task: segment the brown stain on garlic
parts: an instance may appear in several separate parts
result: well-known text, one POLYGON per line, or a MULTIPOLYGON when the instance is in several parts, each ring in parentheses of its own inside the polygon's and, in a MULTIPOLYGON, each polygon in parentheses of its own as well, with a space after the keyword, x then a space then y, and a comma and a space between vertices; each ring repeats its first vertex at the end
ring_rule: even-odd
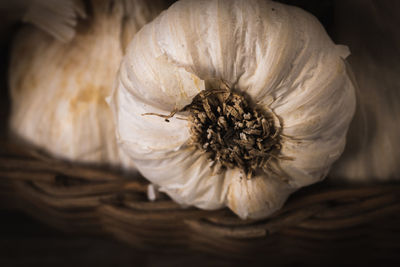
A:
POLYGON ((91 105, 96 106, 100 108, 107 108, 107 104, 105 100, 105 96, 104 92, 107 90, 102 86, 98 86, 91 84, 87 84, 83 86, 73 98, 71 98, 69 105, 70 111, 73 115, 77 116, 84 111, 91 105))
POLYGON ((187 98, 187 95, 185 91, 184 87, 182 83, 182 81, 179 75, 178 74, 174 74, 176 75, 177 82, 178 80, 178 85, 180 93, 180 98, 187 98))
POLYGON ((230 184, 229 184, 227 192, 227 200, 229 208, 234 211, 237 211, 237 207, 236 198, 234 196, 234 191, 232 187, 233 187, 232 183, 230 184))

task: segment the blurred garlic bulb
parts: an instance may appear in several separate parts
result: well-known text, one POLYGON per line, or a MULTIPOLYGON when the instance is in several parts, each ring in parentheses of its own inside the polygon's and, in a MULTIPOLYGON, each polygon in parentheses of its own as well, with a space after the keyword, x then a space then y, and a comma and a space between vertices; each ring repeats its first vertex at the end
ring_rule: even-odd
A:
POLYGON ((86 14, 83 1, 77 0, 26 0, 17 0, 21 5, 26 5, 26 10, 23 16, 23 21, 31 23, 53 36, 57 39, 64 42, 71 41, 75 35, 76 26, 78 22, 78 18, 86 18, 87 14, 86 14))
POLYGON ((343 151, 347 130, 355 109, 354 87, 348 76, 344 59, 349 53, 346 47, 334 44, 318 21, 312 16, 297 8, 268 1, 256 0, 212 0, 194 1, 189 0, 177 2, 155 20, 144 27, 131 42, 121 65, 118 83, 110 101, 116 117, 117 136, 120 147, 133 161, 142 174, 179 203, 183 205, 193 205, 203 209, 216 209, 227 206, 242 218, 263 218, 280 208, 291 192, 301 187, 317 182, 325 177, 331 165, 343 151))
POLYGON ((343 155, 332 169, 332 180, 336 181, 340 180, 349 183, 368 183, 380 181, 400 180, 400 48, 400 33, 398 29, 400 22, 400 1, 387 1, 357 0, 355 1, 337 1, 336 6, 338 13, 336 32, 339 39, 349 44, 354 52, 349 60, 359 85, 357 93, 357 111, 349 129, 348 144, 343 155))
POLYGON ((11 1, 0 1, 0 13, 3 19, 5 19, 0 27, 0 29, 5 30, 15 23, 21 20, 33 24, 37 27, 63 42, 70 41, 74 36, 77 23, 79 19, 86 18, 87 15, 85 10, 84 3, 80 0, 15 0, 11 1))
MULTIPOLYGON (((125 48, 132 37, 143 25, 151 20, 166 6, 163 1, 127 0, 88 1, 87 19, 79 20, 73 31, 75 32, 70 41, 56 39, 36 27, 26 26, 18 35, 13 45, 9 75, 9 82, 11 93, 12 107, 10 125, 12 133, 60 158, 90 163, 118 164, 121 159, 115 142, 113 116, 104 98, 110 94, 125 48)), ((46 18, 32 15, 30 17, 40 19, 42 24, 46 18)), ((49 20, 55 20, 55 16, 49 16, 49 20)))

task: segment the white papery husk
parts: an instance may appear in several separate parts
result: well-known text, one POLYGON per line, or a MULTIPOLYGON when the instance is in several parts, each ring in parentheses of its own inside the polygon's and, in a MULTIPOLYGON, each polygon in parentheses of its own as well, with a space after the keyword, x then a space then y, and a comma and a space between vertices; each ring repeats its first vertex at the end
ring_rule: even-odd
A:
POLYGON ((349 53, 346 47, 335 45, 315 18, 300 9, 268 1, 206 1, 178 1, 155 20, 144 27, 134 38, 121 65, 118 83, 111 99, 111 103, 116 118, 118 142, 121 148, 133 161, 142 174, 179 203, 185 206, 193 205, 203 209, 216 209, 227 206, 242 218, 264 218, 280 208, 291 192, 301 187, 317 182, 325 177, 331 165, 343 151, 346 133, 355 109, 355 97, 353 85, 347 74, 344 59, 349 53), (188 114, 178 113, 166 123, 162 117, 142 115, 146 113, 167 114, 190 103, 195 95, 206 88, 207 81, 216 79, 225 82, 232 88, 248 94, 257 105, 274 114, 279 119, 274 127, 282 127, 280 157, 286 157, 271 166, 275 172, 258 170, 249 181, 240 169, 228 169, 220 171, 208 160, 208 156, 190 145, 189 121, 185 120, 188 114))
MULTIPOLYGON (((69 26, 75 28, 67 32, 64 27, 51 29, 59 34, 52 36, 38 28, 27 25, 18 35, 13 46, 9 74, 12 108, 10 120, 10 126, 12 133, 28 143, 43 149, 54 156, 65 159, 87 163, 118 165, 126 158, 118 151, 115 139, 113 117, 110 109, 105 100, 112 90, 125 48, 132 37, 142 26, 158 15, 165 6, 163 1, 125 0, 90 1, 90 10, 85 18, 69 26), (59 36, 69 36, 70 41, 66 42, 65 37, 60 40, 59 36)), ((64 9, 54 10, 54 14, 48 18, 39 16, 52 11, 37 5, 31 12, 30 19, 39 18, 42 25, 50 27, 57 17, 64 9)), ((127 159, 124 165, 131 166, 131 162, 127 159)))

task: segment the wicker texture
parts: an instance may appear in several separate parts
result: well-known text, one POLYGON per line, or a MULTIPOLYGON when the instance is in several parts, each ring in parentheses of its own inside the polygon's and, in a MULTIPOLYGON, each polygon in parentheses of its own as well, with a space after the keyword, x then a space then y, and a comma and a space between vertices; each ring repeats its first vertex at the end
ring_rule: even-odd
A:
POLYGON ((339 243, 344 249, 364 244, 373 244, 371 250, 377 255, 384 253, 385 257, 395 256, 400 250, 400 244, 396 241, 400 236, 400 185, 386 185, 355 187, 330 187, 325 184, 321 184, 302 190, 291 197, 283 209, 269 219, 257 221, 239 219, 228 210, 206 211, 193 208, 183 209, 163 194, 154 202, 148 201, 146 195, 148 183, 140 177, 133 177, 110 170, 76 165, 52 159, 37 151, 25 149, 19 146, 4 142, 0 146, 0 188, 2 203, 11 204, 38 219, 58 228, 71 232, 112 235, 138 248, 152 251, 157 250, 172 252, 190 250, 221 254, 242 259, 260 253, 279 251, 282 256, 282 248, 291 255, 309 253, 319 247, 322 241, 326 251, 337 248, 339 243), (385 250, 376 250, 376 244, 383 245, 385 250))

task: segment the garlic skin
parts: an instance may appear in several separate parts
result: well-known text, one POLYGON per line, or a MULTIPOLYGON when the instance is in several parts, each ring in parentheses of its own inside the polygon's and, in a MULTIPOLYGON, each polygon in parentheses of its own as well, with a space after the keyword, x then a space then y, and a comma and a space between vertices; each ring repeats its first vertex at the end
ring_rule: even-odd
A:
MULTIPOLYGON (((9 81, 12 106, 10 121, 11 132, 23 140, 38 147, 59 158, 87 163, 118 165, 133 165, 119 152, 115 141, 113 115, 105 100, 112 90, 123 54, 128 42, 141 27, 161 12, 167 6, 161 0, 148 3, 144 0, 90 1, 91 11, 86 19, 79 21, 74 30, 75 34, 69 42, 62 41, 33 26, 26 26, 16 38, 12 51, 9 73, 9 81)), ((51 21, 55 18, 50 16, 51 21)))
POLYGON ((118 144, 121 148, 134 162, 140 172, 176 201, 184 206, 193 206, 210 210, 227 206, 242 218, 264 218, 280 208, 290 194, 301 187, 317 182, 325 177, 333 163, 343 151, 347 130, 355 109, 355 96, 353 84, 348 76, 344 60, 349 53, 346 47, 335 45, 330 39, 321 25, 314 17, 298 8, 268 1, 255 0, 249 1, 188 0, 177 2, 141 30, 130 44, 122 63, 116 88, 110 100, 116 119, 118 144), (198 93, 209 88, 207 84, 217 79, 236 90, 248 94, 255 103, 279 119, 274 126, 280 129, 281 147, 279 157, 289 159, 279 159, 270 165, 275 171, 257 171, 251 179, 247 179, 243 170, 237 168, 217 169, 215 163, 209 160, 208 155, 190 144, 190 132, 187 113, 179 112, 167 122, 162 117, 142 115, 147 113, 168 114, 174 110, 180 110, 190 103, 198 93))

